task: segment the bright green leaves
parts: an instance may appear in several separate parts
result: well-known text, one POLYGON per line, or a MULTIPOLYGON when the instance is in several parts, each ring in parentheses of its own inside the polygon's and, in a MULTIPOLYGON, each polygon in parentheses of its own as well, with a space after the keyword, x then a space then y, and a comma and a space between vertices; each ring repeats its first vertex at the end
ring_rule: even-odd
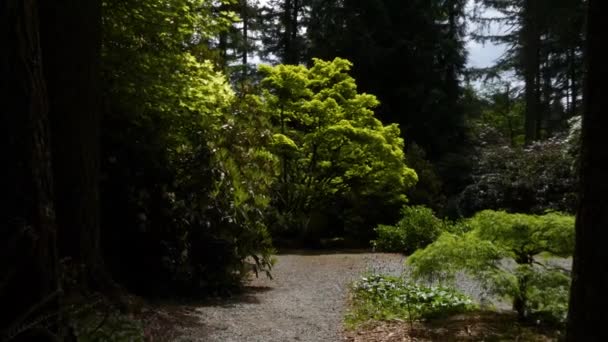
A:
POLYGON ((270 266, 271 243, 262 212, 270 202, 269 190, 277 158, 263 147, 270 145, 271 135, 268 119, 262 115, 249 117, 247 108, 259 106, 252 97, 237 98, 226 78, 211 62, 217 52, 212 50, 213 41, 237 19, 234 13, 224 10, 236 0, 109 0, 104 3, 103 75, 107 112, 103 119, 116 126, 103 131, 118 147, 113 153, 126 149, 151 151, 140 158, 146 164, 124 158, 125 175, 146 175, 125 183, 130 187, 142 187, 136 191, 147 192, 160 188, 172 199, 166 208, 158 210, 156 226, 168 232, 166 241, 158 241, 180 257, 171 256, 176 278, 185 277, 195 286, 236 279, 243 275, 240 268, 244 259, 250 256, 256 260, 258 270, 268 270, 270 266), (216 250, 220 265, 203 255, 215 244, 223 244, 223 248, 216 250))
POLYGON ((424 286, 408 282, 401 278, 381 275, 368 275, 353 283, 351 302, 353 309, 346 315, 346 323, 351 326, 370 321, 368 320, 386 321, 407 319, 412 320, 434 318, 469 311, 476 308, 471 298, 451 288, 446 287, 424 286))
POLYGON ((229 26, 220 19, 230 14, 215 10, 214 2, 207 0, 190 0, 150 1, 136 0, 125 2, 112 0, 104 3, 105 14, 104 21, 103 60, 104 79, 108 84, 108 98, 112 98, 129 115, 136 116, 138 120, 162 120, 161 125, 188 126, 190 121, 203 120, 195 115, 216 116, 218 112, 225 111, 234 96, 224 76, 214 71, 212 64, 203 58, 211 56, 199 48, 205 44, 204 39, 208 39, 229 26))
POLYGON ((512 254, 514 258, 523 258, 532 257, 544 252, 559 256, 567 257, 573 254, 574 246, 574 217, 557 213, 551 213, 543 215, 510 214, 505 212, 485 210, 479 213, 469 222, 480 239, 491 241, 512 254))
POLYGON ((408 262, 414 266, 415 274, 421 275, 426 273, 431 268, 438 267, 449 273, 453 273, 456 268, 474 272, 481 270, 499 269, 498 262, 505 258, 510 258, 518 264, 532 264, 537 257, 542 254, 553 256, 567 257, 572 255, 574 239, 574 217, 557 213, 551 213, 540 216, 536 215, 514 214, 503 212, 486 210, 466 221, 472 231, 461 235, 444 234, 426 249, 417 251, 408 262))
POLYGON ((404 192, 418 180, 415 172, 404 164, 404 143, 397 125, 384 126, 374 115, 373 109, 380 103, 373 95, 357 93, 356 81, 348 74, 352 64, 344 59, 337 58, 331 62, 315 59, 312 68, 291 65, 261 66, 259 71, 266 77, 261 81, 262 90, 259 99, 275 126, 272 149, 282 161, 282 168, 279 180, 282 193, 280 207, 290 211, 308 212, 337 196, 344 196, 356 190, 357 196, 382 195, 390 202, 401 202, 405 200, 404 192))
POLYGON ((480 239, 473 234, 457 235, 449 233, 443 233, 438 240, 426 248, 420 250, 415 253, 408 259, 408 263, 413 266, 413 275, 418 278, 429 278, 437 280, 453 280, 459 270, 465 270, 485 280, 493 277, 487 277, 491 274, 494 275, 500 271, 500 262, 506 255, 505 251, 499 248, 490 242, 480 239))
POLYGON ((402 218, 394 225, 380 225, 375 228, 377 235, 377 239, 371 241, 374 248, 379 251, 410 254, 419 249, 425 247, 436 240, 444 231, 450 231, 449 223, 437 218, 432 210, 423 206, 407 206, 402 209, 402 218))
POLYGON ((556 213, 550 213, 543 215, 512 214, 504 212, 487 210, 479 213, 467 221, 471 231, 460 235, 445 233, 435 242, 424 249, 416 252, 407 261, 413 268, 413 276, 449 280, 453 280, 457 271, 464 271, 473 276, 495 293, 513 299, 514 307, 523 318, 531 314, 547 314, 560 321, 564 320, 569 286, 569 272, 559 265, 560 260, 554 258, 572 256, 574 240, 574 217, 556 213))
POLYGON ((284 134, 277 133, 273 135, 272 148, 274 152, 278 155, 282 155, 291 156, 298 154, 298 147, 295 142, 284 134))
MULTIPOLYGON (((308 81, 306 76, 307 70, 304 66, 280 65, 273 67, 266 65, 260 65, 259 70, 265 77, 262 82, 262 86, 276 97, 276 101, 284 102, 284 104, 296 102, 298 99, 312 95, 307 86, 308 81)), ((267 98, 272 100, 272 97, 267 98)))

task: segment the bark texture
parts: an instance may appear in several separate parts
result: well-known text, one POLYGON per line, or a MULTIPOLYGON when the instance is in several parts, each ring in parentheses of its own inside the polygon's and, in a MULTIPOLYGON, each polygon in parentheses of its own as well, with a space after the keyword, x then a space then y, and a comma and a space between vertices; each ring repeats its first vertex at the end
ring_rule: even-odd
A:
POLYGON ((25 330, 22 326, 35 323, 39 325, 53 325, 57 311, 56 300, 59 293, 56 245, 56 233, 50 146, 47 93, 42 67, 37 4, 35 0, 7 0, 0 2, 0 45, 5 48, 0 55, 0 94, 2 98, 0 112, 0 152, 3 174, 0 178, 0 194, 3 203, 0 207, 0 304, 0 339, 19 336, 25 330))

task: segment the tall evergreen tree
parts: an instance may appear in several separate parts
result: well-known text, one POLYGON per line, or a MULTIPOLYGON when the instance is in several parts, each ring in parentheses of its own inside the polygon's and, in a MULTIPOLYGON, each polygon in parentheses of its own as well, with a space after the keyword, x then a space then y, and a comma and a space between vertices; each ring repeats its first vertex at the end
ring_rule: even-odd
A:
POLYGON ((263 7, 261 15, 264 25, 262 32, 262 40, 263 46, 262 55, 265 60, 272 62, 277 61, 281 63, 295 65, 305 62, 305 52, 307 48, 304 33, 305 24, 307 16, 308 0, 270 0, 267 6, 263 7))
POLYGON ((224 4, 221 9, 224 11, 230 11, 238 16, 238 20, 233 23, 226 29, 222 30, 219 34, 219 44, 221 63, 230 76, 232 80, 240 82, 246 81, 255 71, 255 66, 251 62, 250 56, 259 56, 261 52, 262 47, 260 43, 262 32, 264 25, 262 18, 262 8, 258 0, 238 0, 240 1, 224 4))
POLYGON ((608 341, 608 331, 605 326, 608 321, 608 293, 608 250, 605 246, 608 242, 608 200, 604 194, 608 189, 608 182, 606 181, 608 152, 604 145, 604 136, 608 127, 608 116, 605 111, 608 106, 606 80, 608 76, 608 53, 605 47, 605 34, 603 16, 607 9, 604 1, 590 0, 589 5, 587 56, 587 76, 585 88, 585 103, 582 132, 581 177, 582 184, 576 226, 576 248, 574 258, 573 275, 568 322, 567 341, 608 341))
POLYGON ((522 11, 523 22, 521 30, 522 58, 523 71, 525 83, 525 99, 526 103, 525 120, 525 134, 526 144, 529 144, 538 138, 538 131, 540 123, 540 110, 539 106, 540 96, 539 78, 540 74, 540 30, 539 25, 540 15, 539 0, 524 0, 522 11))
POLYGON ((61 257, 70 258, 76 266, 85 266, 86 276, 82 277, 83 285, 94 285, 107 288, 112 284, 103 266, 100 245, 99 183, 100 179, 99 167, 100 91, 99 87, 101 36, 101 0, 75 0, 58 3, 40 2, 42 55, 45 77, 49 91, 49 115, 52 134, 52 148, 53 166, 56 195, 57 222, 60 227, 59 252, 61 257))
POLYGON ((377 94, 381 102, 380 115, 385 121, 399 123, 408 139, 415 141, 429 152, 429 156, 434 159, 443 155, 464 139, 463 112, 459 105, 460 81, 465 62, 464 39, 465 30, 464 9, 465 1, 456 0, 415 1, 376 0, 372 1, 311 1, 310 26, 306 29, 310 47, 310 55, 323 58, 346 57, 354 63, 354 74, 364 91, 377 94))
POLYGON ((474 18, 481 26, 481 32, 494 23, 499 23, 510 28, 501 34, 474 32, 472 37, 483 42, 489 41, 507 46, 507 51, 490 70, 492 75, 508 71, 524 81, 524 99, 526 104, 525 117, 525 139, 526 145, 547 135, 558 126, 563 125, 568 118, 578 113, 577 106, 580 99, 581 65, 583 37, 584 0, 560 0, 556 1, 538 0, 509 0, 505 1, 477 0, 481 7, 474 18), (498 12, 498 15, 487 16, 487 9, 498 12), (568 108, 563 109, 561 103, 565 100, 568 108))
MULTIPOLYGON (((0 209, 0 299, 2 305, 0 312, 0 340, 10 340, 18 334, 23 325, 44 314, 55 312, 59 290, 58 260, 56 250, 56 230, 50 150, 47 91, 43 73, 39 34, 40 30, 37 1, 33 0, 3 1, 0 5, 0 44, 6 49, 0 58, 0 95, 2 99, 2 108, 0 118, 0 151, 5 162, 4 173, 0 179, 2 202, 0 209)), ((48 332, 28 332, 30 340, 37 334, 40 341, 48 332)))

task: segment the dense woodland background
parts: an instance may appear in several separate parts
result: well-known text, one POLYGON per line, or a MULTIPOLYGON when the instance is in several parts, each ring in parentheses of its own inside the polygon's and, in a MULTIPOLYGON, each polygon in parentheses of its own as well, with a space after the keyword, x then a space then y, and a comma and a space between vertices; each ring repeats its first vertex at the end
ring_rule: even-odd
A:
POLYGON ((439 219, 455 221, 488 209, 527 214, 543 214, 551 210, 573 215, 577 211, 584 84, 587 7, 594 1, 574 0, 367 0, 363 1, 319 0, 144 0, 66 1, 4 0, 0 4, 2 122, 0 135, 3 160, 0 255, 0 332, 9 339, 24 331, 59 331, 70 317, 63 308, 100 291, 121 303, 123 292, 157 296, 228 294, 239 288, 250 264, 257 272, 271 274, 276 245, 320 247, 329 240, 347 246, 367 246, 377 235, 379 225, 393 225, 401 218, 403 205, 429 207, 439 219), (507 49, 494 66, 483 69, 467 69, 467 39, 505 44, 507 49), (500 35, 486 28, 502 24, 500 35))

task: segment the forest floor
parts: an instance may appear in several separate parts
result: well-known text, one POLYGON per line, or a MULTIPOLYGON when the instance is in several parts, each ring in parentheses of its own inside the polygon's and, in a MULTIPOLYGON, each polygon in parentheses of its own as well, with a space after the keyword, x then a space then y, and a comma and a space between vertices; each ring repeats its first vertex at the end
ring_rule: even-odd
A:
MULTIPOLYGON (((153 341, 260 342, 285 342, 292 341, 317 342, 428 341, 443 341, 482 340, 499 330, 501 338, 496 340, 513 340, 522 336, 522 330, 513 325, 515 318, 510 313, 476 313, 429 324, 416 323, 412 326, 406 322, 372 323, 347 332, 342 325, 347 305, 349 284, 367 273, 400 275, 405 271, 404 256, 397 254, 372 253, 361 251, 331 252, 325 251, 292 251, 279 254, 270 280, 262 275, 249 281, 243 293, 230 298, 213 300, 202 303, 165 303, 154 305, 146 310, 149 314, 144 316, 147 339, 153 341)), ((477 283, 463 277, 456 282, 459 289, 481 302, 485 299, 477 283)), ((529 336, 525 340, 547 341, 553 339, 535 339, 529 336)), ((504 303, 494 302, 496 308, 504 307, 504 303)), ((534 332, 534 336, 545 336, 534 332)))
POLYGON ((345 332, 344 342, 430 342, 439 341, 444 342, 459 341, 494 341, 551 342, 561 340, 560 332, 552 327, 538 326, 531 324, 519 324, 515 312, 505 311, 480 311, 451 316, 446 318, 436 319, 426 322, 415 322, 411 323, 402 321, 384 322, 370 322, 359 327, 355 330, 345 332))

